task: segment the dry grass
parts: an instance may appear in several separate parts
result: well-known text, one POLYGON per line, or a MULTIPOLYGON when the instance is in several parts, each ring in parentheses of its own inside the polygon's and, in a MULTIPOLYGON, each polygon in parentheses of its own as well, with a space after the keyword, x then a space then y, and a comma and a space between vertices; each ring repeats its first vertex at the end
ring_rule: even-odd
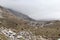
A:
POLYGON ((57 22, 53 25, 46 26, 42 28, 40 27, 37 28, 37 29, 34 27, 30 26, 26 24, 24 24, 26 22, 22 22, 24 23, 22 24, 19 24, 13 21, 6 19, 0 19, 0 21, 2 21, 1 25, 0 23, 0 28, 2 26, 8 28, 15 29, 16 32, 18 32, 22 30, 26 30, 26 31, 30 30, 33 34, 38 35, 43 35, 41 36, 45 35, 47 37, 60 37, 60 22, 57 22))
POLYGON ((2 34, 0 34, 0 40, 8 40, 6 36, 2 34))

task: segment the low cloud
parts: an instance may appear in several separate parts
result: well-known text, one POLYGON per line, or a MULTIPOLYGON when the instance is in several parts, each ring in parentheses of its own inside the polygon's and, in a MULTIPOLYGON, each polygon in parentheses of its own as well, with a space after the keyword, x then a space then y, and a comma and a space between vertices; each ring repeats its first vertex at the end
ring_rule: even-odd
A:
POLYGON ((60 0, 0 0, 0 5, 4 6, 11 9, 15 10, 19 12, 21 12, 27 15, 36 20, 45 20, 43 19, 47 20, 51 20, 58 19, 60 20, 60 0))

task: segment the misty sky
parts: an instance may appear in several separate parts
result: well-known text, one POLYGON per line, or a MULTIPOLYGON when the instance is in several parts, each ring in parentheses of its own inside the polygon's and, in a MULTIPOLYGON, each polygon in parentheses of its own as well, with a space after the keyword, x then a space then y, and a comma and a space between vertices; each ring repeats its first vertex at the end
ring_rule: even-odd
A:
POLYGON ((17 11, 21 12, 29 16, 34 19, 39 20, 43 20, 41 19, 45 20, 43 19, 48 20, 60 19, 60 0, 0 0, 0 5, 4 6, 8 8, 10 8, 17 11))

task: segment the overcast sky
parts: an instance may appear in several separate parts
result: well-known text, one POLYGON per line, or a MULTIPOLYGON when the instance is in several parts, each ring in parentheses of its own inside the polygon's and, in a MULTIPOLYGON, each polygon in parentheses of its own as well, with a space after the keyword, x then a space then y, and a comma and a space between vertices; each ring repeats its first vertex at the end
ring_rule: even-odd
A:
POLYGON ((43 20, 41 19, 45 20, 43 19, 48 20, 60 19, 60 0, 0 0, 0 5, 2 5, 8 8, 10 8, 17 11, 21 12, 29 16, 34 19, 39 20, 43 20))

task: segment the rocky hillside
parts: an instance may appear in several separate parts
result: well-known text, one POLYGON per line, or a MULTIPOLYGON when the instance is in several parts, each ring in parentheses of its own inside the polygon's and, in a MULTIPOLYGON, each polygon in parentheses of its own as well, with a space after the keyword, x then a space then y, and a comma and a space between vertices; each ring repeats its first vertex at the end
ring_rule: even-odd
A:
POLYGON ((39 21, 32 19, 26 15, 23 14, 12 10, 10 9, 8 9, 4 7, 0 6, 0 39, 3 40, 58 40, 56 39, 60 38, 60 21, 59 20, 47 21, 39 21))

